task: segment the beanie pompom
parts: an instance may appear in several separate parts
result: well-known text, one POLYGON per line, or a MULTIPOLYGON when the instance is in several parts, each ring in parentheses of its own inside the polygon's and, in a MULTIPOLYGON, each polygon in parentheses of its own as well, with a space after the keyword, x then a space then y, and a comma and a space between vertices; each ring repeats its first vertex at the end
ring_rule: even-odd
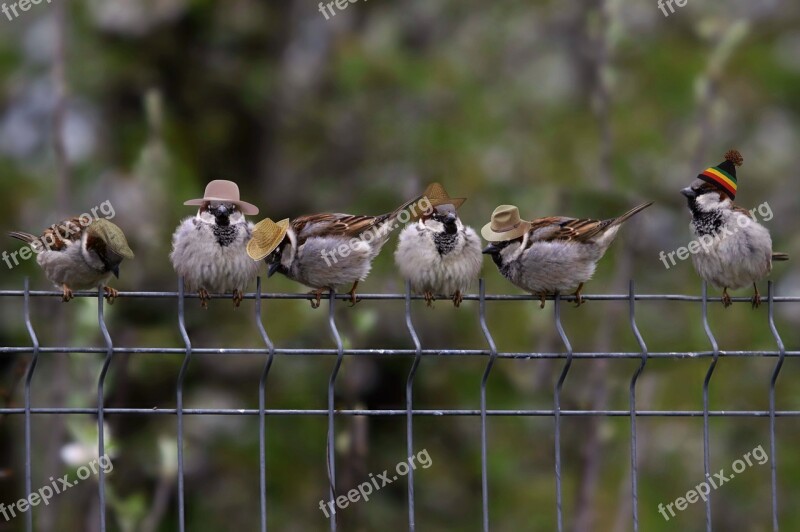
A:
POLYGON ((725 155, 725 159, 730 162, 737 166, 742 166, 743 162, 743 158, 739 151, 733 149, 728 151, 725 155))

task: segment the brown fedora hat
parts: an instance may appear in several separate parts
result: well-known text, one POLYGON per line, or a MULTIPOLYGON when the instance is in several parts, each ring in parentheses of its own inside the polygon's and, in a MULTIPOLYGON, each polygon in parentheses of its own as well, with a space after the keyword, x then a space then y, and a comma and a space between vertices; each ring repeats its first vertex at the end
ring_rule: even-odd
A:
POLYGON ((447 205, 449 204, 454 206, 456 210, 466 201, 466 198, 450 198, 443 186, 437 182, 429 184, 428 186, 423 194, 430 202, 433 207, 441 205, 447 205))
POLYGON ((224 180, 214 180, 207 184, 203 198, 188 200, 183 204, 189 206, 202 206, 204 203, 214 201, 232 203, 236 205, 244 215, 256 215, 260 212, 257 207, 247 202, 241 201, 238 185, 232 181, 224 180))
POLYGON ((481 229, 481 233, 484 239, 490 242, 497 242, 513 240, 522 236, 530 229, 531 223, 520 218, 518 207, 510 205, 501 205, 495 209, 492 214, 491 221, 481 229))
POLYGON ((284 238, 288 230, 291 221, 288 218, 275 223, 269 217, 256 224, 253 230, 251 239, 246 246, 247 254, 254 260, 259 261, 265 258, 277 248, 284 238))

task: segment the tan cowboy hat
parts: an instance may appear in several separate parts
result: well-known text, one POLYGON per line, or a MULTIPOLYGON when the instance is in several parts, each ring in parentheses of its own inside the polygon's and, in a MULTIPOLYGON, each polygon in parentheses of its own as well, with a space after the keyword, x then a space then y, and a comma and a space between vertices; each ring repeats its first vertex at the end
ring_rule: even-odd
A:
POLYGON ((255 225, 252 236, 246 247, 248 255, 254 260, 259 261, 265 258, 273 252, 282 241, 287 233, 290 222, 289 218, 279 221, 277 223, 268 218, 255 225))
POLYGON ((450 204, 454 206, 456 210, 466 201, 466 198, 450 198, 443 186, 439 182, 434 182, 429 185, 423 194, 430 202, 433 207, 450 204))
POLYGON ((520 218, 518 207, 510 205, 501 205, 495 209, 492 214, 491 221, 481 229, 481 233, 484 239, 491 242, 497 242, 513 240, 522 236, 530 229, 531 223, 520 218))
POLYGON ((256 215, 260 212, 257 207, 247 202, 241 201, 239 189, 237 184, 231 181, 225 180, 214 180, 207 184, 203 198, 188 200, 183 204, 189 206, 200 206, 207 202, 215 201, 233 203, 246 215, 256 215))

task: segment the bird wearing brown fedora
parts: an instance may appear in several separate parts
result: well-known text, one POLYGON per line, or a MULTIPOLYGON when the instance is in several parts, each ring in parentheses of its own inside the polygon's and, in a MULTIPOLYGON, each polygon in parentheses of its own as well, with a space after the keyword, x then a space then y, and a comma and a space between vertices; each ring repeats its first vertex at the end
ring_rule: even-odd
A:
POLYGON ((252 224, 246 220, 245 215, 257 215, 259 211, 257 207, 241 200, 238 186, 231 181, 215 180, 208 184, 203 198, 186 201, 184 205, 199 206, 197 214, 182 221, 174 233, 170 259, 177 274, 184 279, 187 290, 199 293, 202 308, 207 308, 211 293, 233 294, 234 307, 238 307, 243 299, 243 289, 257 276, 259 265, 247 255, 246 246, 252 235, 252 224))
POLYGON ((481 234, 490 243, 482 252, 490 255, 504 277, 520 288, 540 297, 541 309, 545 306, 545 296, 566 293, 575 289, 576 307, 583 303, 581 292, 585 282, 591 279, 597 264, 613 241, 623 223, 653 203, 649 202, 638 206, 618 217, 601 221, 563 217, 546 217, 527 221, 520 218, 518 208, 510 205, 499 206, 493 213, 491 221, 482 228, 481 234))
POLYGON ((424 193, 432 207, 430 211, 421 215, 415 223, 409 225, 400 232, 398 246, 395 252, 395 262, 402 276, 409 281, 413 292, 424 296, 428 306, 432 306, 436 295, 441 294, 451 298, 456 307, 460 306, 464 293, 477 279, 480 273, 482 262, 480 239, 475 231, 462 223, 456 210, 465 202, 466 198, 451 198, 440 183, 431 183, 424 193))
POLYGON ((40 238, 28 233, 15 231, 8 233, 11 237, 27 243, 37 256, 37 262, 49 280, 62 290, 62 301, 67 302, 73 298, 73 289, 103 289, 107 301, 112 304, 117 296, 117 291, 106 284, 112 276, 119 277, 119 267, 123 259, 133 259, 134 255, 123 232, 118 226, 104 218, 92 219, 83 215, 54 225, 45 230, 40 238))
POLYGON ((419 196, 405 203, 390 213, 378 216, 367 216, 344 214, 313 214, 275 223, 268 219, 258 223, 247 249, 251 258, 258 261, 265 260, 269 266, 268 276, 280 273, 293 280, 312 288, 315 298, 310 302, 313 308, 319 308, 323 291, 335 291, 336 286, 353 284, 350 292, 351 306, 359 302, 355 292, 360 281, 365 280, 371 269, 372 262, 387 241, 398 220, 404 223, 416 214, 429 208, 423 197, 419 196))
POLYGON ((773 253, 771 236, 768 230, 754 220, 754 213, 733 203, 738 188, 736 168, 742 165, 744 159, 737 150, 729 150, 725 155, 725 161, 714 167, 706 168, 690 186, 680 191, 687 199, 689 209, 692 214, 691 229, 696 238, 695 247, 703 250, 691 254, 694 267, 702 279, 723 290, 722 303, 726 308, 732 304, 728 289, 737 289, 752 285, 755 291, 751 302, 754 309, 760 305, 762 300, 756 283, 771 273, 773 261, 788 261, 788 255, 784 253, 773 253))

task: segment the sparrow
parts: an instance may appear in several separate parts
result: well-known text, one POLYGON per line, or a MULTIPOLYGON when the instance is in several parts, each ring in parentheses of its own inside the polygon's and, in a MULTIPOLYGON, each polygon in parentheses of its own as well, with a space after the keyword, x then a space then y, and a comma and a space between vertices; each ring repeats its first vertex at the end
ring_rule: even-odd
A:
POLYGON ((584 285, 594 274, 597 262, 601 259, 616 236, 623 223, 652 204, 648 202, 634 208, 619 217, 603 220, 580 219, 565 217, 547 217, 526 221, 520 219, 517 208, 512 206, 501 206, 496 209, 490 223, 483 228, 482 234, 490 243, 482 252, 491 256, 502 275, 518 287, 540 297, 542 309, 545 305, 545 297, 575 290, 576 306, 583 304, 581 293, 584 285))
POLYGON ((256 207, 240 200, 238 186, 231 181, 217 180, 209 183, 203 198, 187 201, 183 205, 200 205, 196 215, 185 219, 178 226, 173 236, 170 259, 176 273, 183 278, 187 289, 198 293, 202 307, 207 309, 211 293, 233 293, 234 308, 238 308, 244 296, 243 292, 249 282, 253 281, 258 274, 259 264, 251 259, 246 252, 246 246, 252 235, 253 224, 246 220, 246 215, 259 213, 256 207))
POLYGON ((8 232, 9 236, 27 243, 37 255, 37 262, 49 280, 62 290, 62 301, 67 302, 73 299, 73 290, 82 290, 102 287, 107 301, 112 305, 119 292, 107 285, 112 275, 119 278, 119 267, 123 259, 133 259, 134 255, 128 244, 123 231, 116 225, 104 218, 87 219, 85 215, 63 221, 48 228, 38 237, 28 233, 16 231, 8 232))
POLYGON ((352 306, 359 302, 356 293, 357 285, 368 276, 373 261, 387 241, 399 218, 408 220, 419 209, 426 209, 422 195, 405 203, 390 213, 378 216, 324 213, 307 215, 283 221, 283 227, 265 242, 263 233, 271 228, 275 229, 276 224, 268 219, 257 224, 248 252, 253 260, 267 260, 269 277, 279 273, 314 290, 310 293, 316 297, 311 302, 312 308, 319 308, 323 291, 334 292, 337 286, 352 284, 349 294, 352 306))
POLYGON ((407 225, 400 234, 397 248, 395 252, 395 262, 402 276, 409 282, 414 293, 423 295, 428 306, 432 306, 436 294, 444 294, 451 298, 455 306, 459 307, 463 299, 463 294, 478 278, 482 265, 481 244, 477 233, 471 228, 463 224, 458 216, 457 209, 467 199, 461 198, 450 198, 439 183, 434 183, 429 186, 424 195, 432 205, 430 212, 421 216, 415 223, 407 225))
POLYGON ((687 201, 692 217, 690 228, 695 237, 702 243, 702 250, 692 254, 692 261, 695 269, 701 278, 718 288, 722 288, 722 304, 727 308, 733 303, 727 289, 739 289, 752 284, 755 292, 751 300, 753 309, 760 307, 761 299, 757 283, 771 272, 773 261, 785 261, 790 258, 784 253, 773 253, 770 232, 755 220, 752 213, 734 203, 737 187, 736 168, 743 164, 743 157, 737 150, 730 150, 725 155, 725 161, 717 166, 706 169, 690 186, 681 190, 687 201))

